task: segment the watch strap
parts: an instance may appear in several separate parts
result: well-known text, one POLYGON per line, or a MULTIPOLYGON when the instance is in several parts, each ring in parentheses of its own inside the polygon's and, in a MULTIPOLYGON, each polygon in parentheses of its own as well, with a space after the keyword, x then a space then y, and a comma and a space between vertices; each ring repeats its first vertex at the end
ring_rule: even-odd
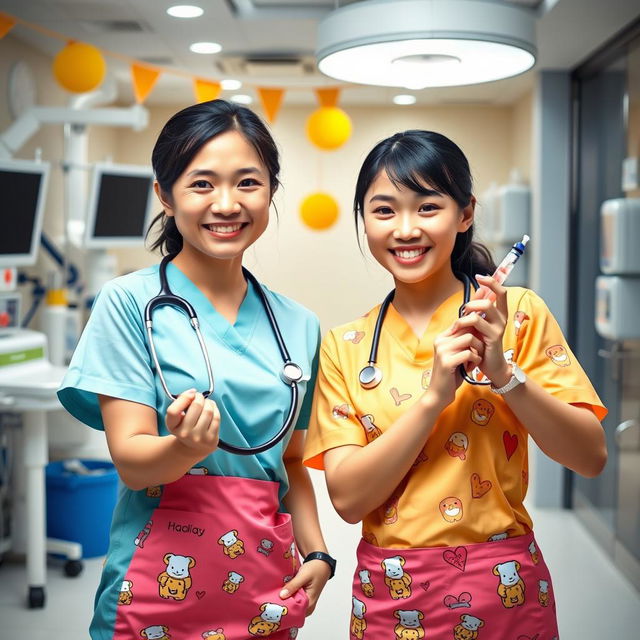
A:
POLYGON ((499 395, 503 395, 510 391, 525 381, 519 378, 525 378, 524 373, 517 369, 517 365, 514 363, 512 363, 512 374, 510 379, 504 386, 497 388, 491 384, 490 388, 492 392, 499 395), (516 371, 522 372, 520 376, 516 376, 516 371))
POLYGON ((328 564, 330 568, 330 573, 329 580, 335 575, 336 564, 336 560, 327 553, 320 551, 313 551, 306 555, 302 563, 312 560, 320 560, 328 564))

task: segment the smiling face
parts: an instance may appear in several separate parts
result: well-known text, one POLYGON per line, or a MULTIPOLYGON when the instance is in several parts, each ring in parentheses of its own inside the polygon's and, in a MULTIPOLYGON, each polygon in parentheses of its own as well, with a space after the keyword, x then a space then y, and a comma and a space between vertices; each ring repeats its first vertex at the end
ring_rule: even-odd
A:
POLYGON ((205 256, 218 260, 241 260, 243 252, 259 238, 267 227, 271 200, 270 177, 268 171, 255 149, 239 131, 231 130, 214 137, 202 146, 172 187, 171 198, 161 193, 156 183, 156 191, 163 203, 166 215, 174 217, 176 225, 183 238, 183 252, 200 257, 205 256))
POLYGON ((426 183, 422 193, 394 184, 383 168, 369 186, 364 199, 364 226, 370 251, 377 261, 392 274, 395 280, 408 284, 420 282, 433 276, 451 275, 451 255, 458 233, 467 231, 473 222, 474 200, 462 210, 453 198, 432 188, 426 183))

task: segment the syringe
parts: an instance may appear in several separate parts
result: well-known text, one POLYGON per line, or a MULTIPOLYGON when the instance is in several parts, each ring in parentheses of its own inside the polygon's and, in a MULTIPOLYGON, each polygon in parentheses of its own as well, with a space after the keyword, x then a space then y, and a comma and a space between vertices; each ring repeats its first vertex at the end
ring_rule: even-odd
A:
MULTIPOLYGON (((513 269, 517 261, 523 254, 530 238, 525 234, 520 242, 516 242, 498 266, 492 276, 499 284, 503 284, 513 269)), ((480 285, 478 289, 474 294, 473 299, 483 299, 487 298, 493 301, 496 297, 495 293, 486 286, 480 285)))

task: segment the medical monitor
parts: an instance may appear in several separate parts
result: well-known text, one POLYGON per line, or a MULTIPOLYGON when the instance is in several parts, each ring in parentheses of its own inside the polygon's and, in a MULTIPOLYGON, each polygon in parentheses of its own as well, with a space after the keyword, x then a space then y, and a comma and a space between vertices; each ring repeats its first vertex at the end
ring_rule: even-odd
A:
POLYGON ((90 249, 105 249, 115 247, 134 247, 143 245, 155 200, 153 189, 153 173, 150 167, 143 166, 123 165, 107 163, 94 165, 88 201, 88 211, 84 246, 90 249))
POLYGON ((21 160, 0 160, 0 238, 0 268, 27 266, 36 263, 46 199, 49 170, 49 163, 21 160))

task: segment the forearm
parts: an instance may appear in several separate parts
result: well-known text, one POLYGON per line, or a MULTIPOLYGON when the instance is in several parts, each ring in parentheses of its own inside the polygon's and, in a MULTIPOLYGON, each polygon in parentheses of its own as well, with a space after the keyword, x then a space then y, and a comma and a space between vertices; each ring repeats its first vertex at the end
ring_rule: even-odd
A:
POLYGON ((334 507, 343 519, 351 523, 358 522, 386 501, 408 472, 423 448, 443 407, 427 392, 380 436, 364 447, 343 447, 325 452, 325 464, 328 488, 334 507))
POLYGON ((139 490, 151 486, 167 484, 178 479, 188 472, 199 460, 198 454, 190 451, 184 446, 172 435, 162 436, 143 434, 137 434, 132 436, 118 446, 110 445, 111 455, 122 480, 130 489, 139 490))
POLYGON ((287 511, 291 514, 294 534, 297 546, 304 557, 312 551, 320 551, 327 552, 327 550, 320 527, 314 490, 308 471, 302 464, 300 458, 291 460, 285 459, 285 464, 289 480, 290 488, 283 501, 287 511))
POLYGON ((526 429, 542 451, 552 459, 586 477, 594 477, 601 472, 608 457, 603 429, 596 417, 589 409, 571 405, 551 395, 529 378, 526 383, 517 387, 503 396, 509 407, 526 429))

